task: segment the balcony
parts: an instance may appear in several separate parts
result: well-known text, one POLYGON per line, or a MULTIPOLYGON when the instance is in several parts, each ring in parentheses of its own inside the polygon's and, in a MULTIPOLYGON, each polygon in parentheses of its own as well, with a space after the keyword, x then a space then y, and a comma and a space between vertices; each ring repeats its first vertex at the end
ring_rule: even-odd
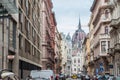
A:
POLYGON ((101 3, 101 8, 107 8, 105 7, 110 8, 112 7, 112 6, 111 2, 106 2, 102 4, 101 3))
POLYGON ((108 18, 105 18, 105 14, 103 14, 101 18, 101 23, 107 23, 111 21, 111 17, 109 13, 108 16, 108 18))
POLYGON ((114 47, 114 52, 120 52, 120 43, 116 43, 114 47))
POLYGON ((108 53, 110 56, 114 56, 116 52, 117 54, 117 52, 120 53, 120 43, 116 43, 113 48, 109 48, 108 51, 108 53))
POLYGON ((110 35, 108 34, 100 34, 99 38, 100 40, 105 39, 110 39, 110 35))
POLYGON ((108 48, 108 54, 111 56, 115 55, 114 54, 114 48, 108 48))
POLYGON ((110 25, 112 27, 117 28, 119 26, 116 26, 120 24, 120 17, 116 19, 112 19, 110 25))

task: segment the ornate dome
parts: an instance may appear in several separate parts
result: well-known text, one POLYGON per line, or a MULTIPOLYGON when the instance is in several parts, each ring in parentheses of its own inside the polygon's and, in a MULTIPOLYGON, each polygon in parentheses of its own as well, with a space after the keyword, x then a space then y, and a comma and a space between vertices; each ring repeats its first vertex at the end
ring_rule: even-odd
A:
POLYGON ((77 50, 77 51, 81 50, 82 46, 82 43, 86 35, 85 33, 81 28, 80 18, 79 20, 78 29, 76 30, 72 37, 72 46, 75 51, 77 50))
POLYGON ((69 33, 68 33, 66 37, 66 40, 71 41, 71 37, 69 33))

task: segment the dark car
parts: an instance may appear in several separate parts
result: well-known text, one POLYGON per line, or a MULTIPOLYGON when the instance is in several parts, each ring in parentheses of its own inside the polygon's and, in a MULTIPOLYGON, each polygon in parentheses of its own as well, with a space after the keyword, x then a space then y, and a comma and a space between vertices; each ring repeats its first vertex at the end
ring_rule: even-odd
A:
POLYGON ((65 75, 64 74, 60 74, 59 76, 59 80, 65 80, 65 75))
POLYGON ((77 74, 77 78, 81 78, 81 75, 79 74, 77 74))

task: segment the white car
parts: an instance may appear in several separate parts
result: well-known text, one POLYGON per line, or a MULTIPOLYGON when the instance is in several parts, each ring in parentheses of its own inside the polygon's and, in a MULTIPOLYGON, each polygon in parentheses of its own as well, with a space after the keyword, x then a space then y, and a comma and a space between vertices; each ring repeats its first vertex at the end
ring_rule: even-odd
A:
POLYGON ((55 76, 53 71, 51 70, 33 70, 30 72, 30 76, 31 76, 33 80, 55 80, 55 76))
POLYGON ((7 70, 1 70, 0 73, 0 80, 20 80, 18 78, 14 73, 7 70))

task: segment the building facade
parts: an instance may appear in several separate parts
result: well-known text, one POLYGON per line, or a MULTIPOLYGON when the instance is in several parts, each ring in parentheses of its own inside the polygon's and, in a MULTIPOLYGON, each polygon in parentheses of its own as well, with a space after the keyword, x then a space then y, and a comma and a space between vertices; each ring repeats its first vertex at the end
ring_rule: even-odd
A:
POLYGON ((72 66, 71 67, 72 63, 72 59, 71 61, 72 57, 72 42, 70 34, 68 33, 66 37, 67 49, 67 57, 66 70, 66 74, 67 76, 71 76, 71 72, 72 66))
POLYGON ((81 24, 79 19, 79 21, 78 28, 75 32, 72 37, 72 74, 78 74, 83 72, 84 56, 84 55, 82 47, 83 47, 82 44, 84 39, 86 35, 84 31, 81 29, 81 24))
POLYGON ((109 0, 98 0, 100 1, 94 0, 93 4, 90 10, 91 10, 92 13, 90 21, 90 38, 91 36, 90 42, 91 54, 93 55, 94 59, 94 70, 95 68, 94 73, 95 75, 108 73, 109 71, 109 64, 108 64, 109 62, 107 58, 108 49, 110 46, 110 36, 109 32, 110 30, 111 14, 111 10, 110 6, 112 5, 109 4, 109 0))
POLYGON ((61 48, 62 60, 61 65, 62 69, 61 72, 62 74, 66 74, 66 70, 67 58, 67 48, 66 37, 64 33, 61 33, 61 37, 62 39, 61 44, 61 48))
POLYGON ((55 54, 55 32, 56 22, 54 14, 53 10, 52 12, 53 5, 51 1, 52 0, 42 0, 42 20, 43 24, 42 31, 43 29, 42 36, 42 54, 43 52, 42 57, 42 67, 43 65, 42 69, 50 69, 54 70, 54 66, 55 64, 54 60, 55 54))
POLYGON ((120 1, 118 0, 110 0, 111 8, 112 14, 111 12, 112 16, 112 19, 110 25, 111 29, 110 32, 111 40, 110 44, 110 48, 108 49, 109 53, 110 68, 110 74, 117 76, 120 76, 120 39, 119 41, 120 37, 120 13, 119 15, 120 7, 120 1))
POLYGON ((0 3, 0 9, 2 10, 0 13, 0 37, 0 69, 8 69, 12 71, 22 79, 24 79, 29 75, 31 70, 51 69, 53 70, 54 69, 55 59, 54 61, 55 51, 55 32, 56 22, 54 13, 52 10, 52 4, 51 0, 8 0, 1 0, 0 3))
POLYGON ((55 73, 57 74, 61 73, 62 68, 61 65, 62 60, 61 47, 61 41, 62 39, 60 33, 59 34, 58 30, 56 26, 55 33, 55 73))
POLYGON ((84 62, 84 67, 83 65, 84 69, 84 73, 88 75, 92 75, 91 72, 90 65, 89 67, 90 57, 90 46, 89 33, 88 33, 83 42, 83 47, 84 59, 85 57, 84 62))

